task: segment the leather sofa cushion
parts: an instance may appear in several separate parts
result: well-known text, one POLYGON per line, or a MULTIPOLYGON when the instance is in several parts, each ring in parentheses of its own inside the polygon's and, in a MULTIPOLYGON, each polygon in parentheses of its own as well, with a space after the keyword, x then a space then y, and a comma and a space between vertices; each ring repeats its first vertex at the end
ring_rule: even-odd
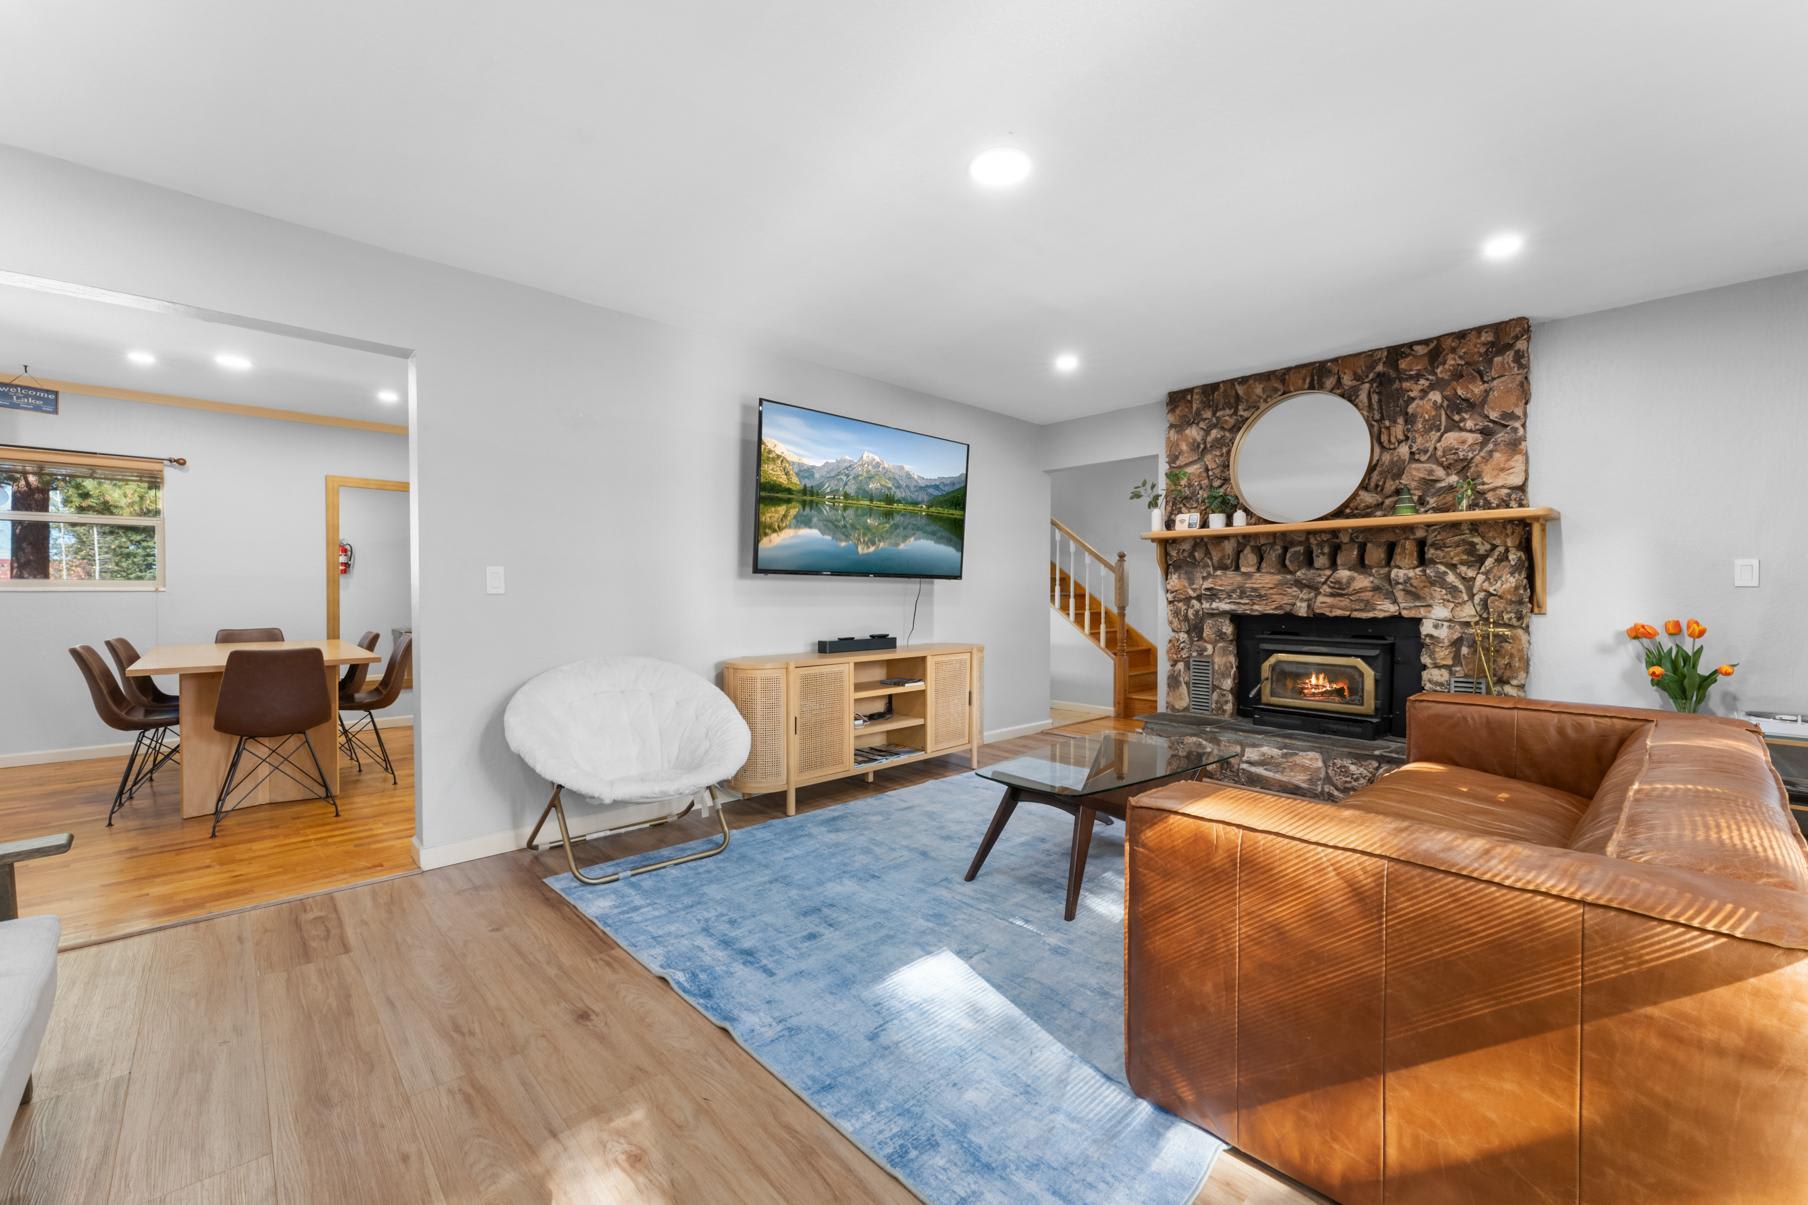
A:
POLYGON ((1656 720, 1645 732, 1629 740, 1568 844, 1575 849, 1799 891, 1808 889, 1808 852, 1788 810, 1785 792, 1769 763, 1759 734, 1727 725, 1704 725, 1678 717, 1656 720))
POLYGON ((1342 806, 1367 813, 1427 823, 1465 833, 1560 847, 1567 845, 1590 801, 1556 788, 1470 769, 1432 762, 1413 762, 1397 769, 1343 800, 1342 806))

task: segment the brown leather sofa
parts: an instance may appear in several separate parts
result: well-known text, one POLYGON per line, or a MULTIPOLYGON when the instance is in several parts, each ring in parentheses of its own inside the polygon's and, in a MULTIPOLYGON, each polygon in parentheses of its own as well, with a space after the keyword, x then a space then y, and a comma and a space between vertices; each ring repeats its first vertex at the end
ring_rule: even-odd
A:
POLYGON ((1335 805, 1207 782, 1172 785, 1137 797, 1129 809, 1126 949, 1127 1065, 1135 1091, 1304 1183, 1344 1202, 1808 1202, 1808 856, 1757 731, 1736 720, 1607 707, 1430 693, 1408 702, 1408 764, 1335 805))

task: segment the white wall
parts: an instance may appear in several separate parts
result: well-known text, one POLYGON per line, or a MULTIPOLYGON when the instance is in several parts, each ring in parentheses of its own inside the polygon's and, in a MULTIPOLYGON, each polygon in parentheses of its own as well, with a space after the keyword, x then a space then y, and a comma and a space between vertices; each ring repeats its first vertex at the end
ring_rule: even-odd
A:
MULTIPOLYGON (((376 650, 386 664, 393 648, 393 630, 410 628, 412 619, 409 501, 406 492, 354 487, 340 487, 340 539, 353 545, 354 555, 351 571, 339 577, 341 638, 355 641, 364 631, 373 630, 380 635, 376 650)), ((384 719, 394 719, 413 715, 413 691, 405 689, 392 707, 381 714, 384 719)), ((369 669, 366 684, 374 687, 382 676, 384 664, 369 669)))
POLYGON ((412 448, 417 561, 420 840, 426 862, 508 846, 543 806, 545 789, 504 746, 500 719, 508 696, 534 672, 585 655, 610 651, 657 654, 709 674, 730 654, 805 649, 816 636, 905 628, 916 583, 754 578, 749 574, 754 404, 763 395, 971 442, 966 580, 927 585, 916 639, 972 639, 988 646, 984 723, 988 731, 1046 723, 1048 644, 1044 634, 1047 494, 1037 429, 1021 422, 735 343, 683 331, 10 149, 0 151, 0 267, 373 340, 416 352, 412 448), (508 594, 484 594, 484 565, 506 565, 508 594))
POLYGON ((1655 706, 1663 702, 1645 681, 1622 630, 1630 623, 1696 616, 1709 625, 1708 658, 1740 663, 1738 674, 1714 688, 1709 708, 1725 715, 1740 706, 1798 710, 1808 707, 1808 650, 1800 635, 1808 589, 1808 526, 1803 525, 1802 457, 1808 441, 1808 273, 1799 273, 1534 326, 1531 347, 1531 408, 1528 415, 1529 495, 1534 503, 1558 508, 1564 517, 1552 530, 1548 615, 1534 618, 1530 692, 1537 696, 1655 706), (1738 556, 1762 558, 1762 586, 1756 590, 1732 587, 1732 561, 1738 556))
MULTIPOLYGON (((1124 551, 1130 578, 1129 603, 1130 624, 1162 649, 1166 638, 1162 583, 1152 550, 1140 537, 1148 528, 1147 509, 1127 500, 1130 489, 1142 480, 1158 477, 1158 457, 1154 454, 1050 471, 1051 514, 1108 557, 1124 551)), ((1108 706, 1113 702, 1112 661, 1060 614, 1050 611, 1050 692, 1052 700, 1108 706)))
POLYGON ((1165 445, 1167 420, 1165 399, 1102 414, 1045 425, 1040 430, 1042 466, 1050 471, 1150 455, 1161 456, 1165 445))
POLYGON ((104 640, 124 635, 143 651, 153 644, 210 640, 219 627, 278 626, 297 639, 324 635, 324 476, 406 477, 406 437, 63 394, 59 416, 0 410, 0 443, 187 458, 187 467, 169 466, 165 473, 166 589, 159 592, 82 591, 16 592, 0 595, 0 661, 7 679, 32 684, 31 690, 0 689, 0 756, 120 743, 131 738, 101 724, 67 648, 88 643, 107 658, 104 640))

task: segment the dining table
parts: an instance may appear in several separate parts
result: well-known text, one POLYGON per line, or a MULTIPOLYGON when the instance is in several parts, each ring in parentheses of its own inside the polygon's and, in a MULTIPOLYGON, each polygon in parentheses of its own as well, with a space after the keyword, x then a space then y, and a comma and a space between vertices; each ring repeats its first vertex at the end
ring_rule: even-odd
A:
MULTIPOLYGON (((215 729, 215 714, 228 655, 238 651, 319 649, 325 665, 323 684, 329 703, 329 718, 306 734, 325 773, 328 786, 336 794, 339 788, 338 725, 338 678, 346 665, 376 663, 381 658, 352 642, 336 639, 268 642, 174 644, 153 646, 125 671, 133 678, 176 677, 179 683, 180 765, 180 815, 185 818, 211 816, 238 738, 215 729)), ((281 774, 272 774, 233 805, 239 807, 315 797, 308 787, 281 774)))

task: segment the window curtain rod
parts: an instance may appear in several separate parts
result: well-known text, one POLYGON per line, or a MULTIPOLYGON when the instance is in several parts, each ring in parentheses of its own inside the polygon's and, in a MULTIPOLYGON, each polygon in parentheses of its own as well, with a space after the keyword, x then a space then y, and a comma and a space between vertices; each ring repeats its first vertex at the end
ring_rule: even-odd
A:
POLYGON ((0 444, 0 450, 6 450, 26 452, 45 452, 129 460, 152 460, 184 468, 189 461, 181 457, 169 457, 147 456, 48 447, 37 445, 20 445, 0 444))

